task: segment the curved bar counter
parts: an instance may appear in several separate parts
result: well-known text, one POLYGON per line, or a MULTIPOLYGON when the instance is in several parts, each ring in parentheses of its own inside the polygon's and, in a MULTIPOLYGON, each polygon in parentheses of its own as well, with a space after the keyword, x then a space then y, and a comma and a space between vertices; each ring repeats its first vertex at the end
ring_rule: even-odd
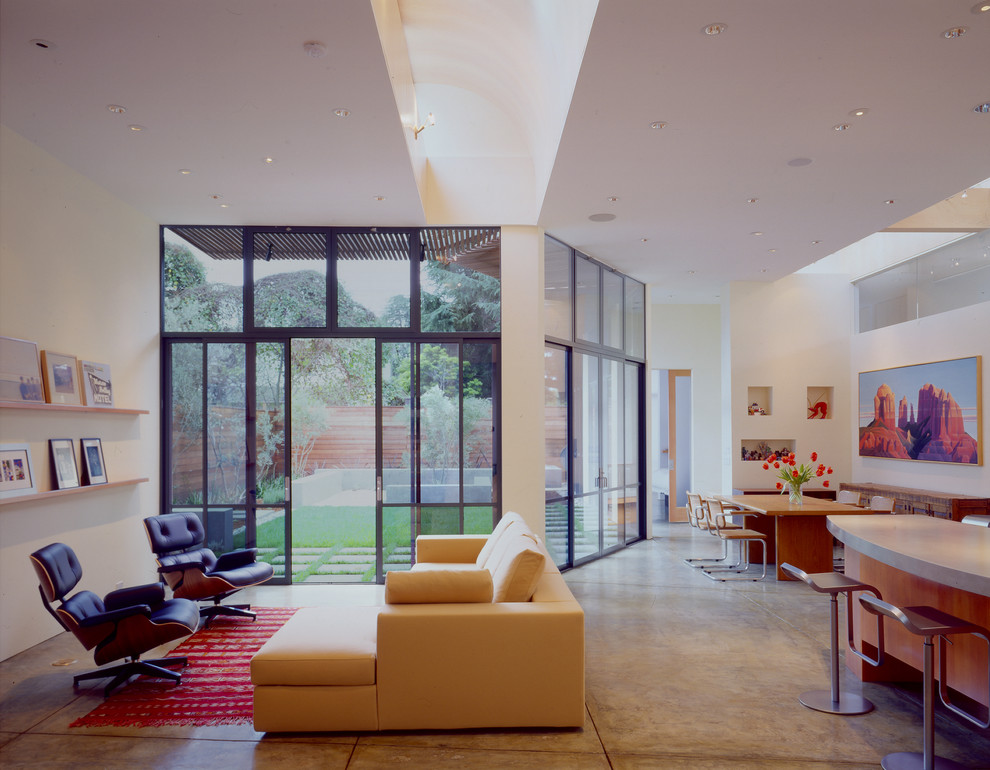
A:
MULTIPOLYGON (((984 627, 990 627, 990 528, 916 515, 829 516, 827 529, 845 545, 845 571, 848 576, 878 587, 884 600, 899 606, 929 605, 984 627)), ((865 681, 904 681, 918 679, 923 668, 922 648, 917 639, 895 624, 887 624, 885 644, 886 661, 880 668, 871 668, 854 655, 846 655, 846 665, 865 681)), ((986 644, 974 637, 954 637, 949 657, 948 686, 988 706, 986 644)), ((875 627, 865 616, 865 610, 857 607, 856 628, 857 644, 870 651, 876 650, 875 627)))

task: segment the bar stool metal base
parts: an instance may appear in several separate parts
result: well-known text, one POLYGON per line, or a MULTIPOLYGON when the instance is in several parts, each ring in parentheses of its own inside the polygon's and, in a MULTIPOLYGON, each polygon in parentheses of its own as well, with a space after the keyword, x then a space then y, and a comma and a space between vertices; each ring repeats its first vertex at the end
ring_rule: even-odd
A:
POLYGON ((799 703, 811 709, 826 713, 841 715, 858 715, 868 713, 874 709, 874 703, 859 695, 851 693, 840 693, 837 702, 834 698, 830 690, 816 690, 802 693, 799 697, 799 703))
MULTIPOLYGON (((881 770, 925 770, 924 754, 917 752, 899 752, 886 755, 881 762, 881 770)), ((933 770, 966 770, 967 766, 943 757, 934 756, 933 770)))

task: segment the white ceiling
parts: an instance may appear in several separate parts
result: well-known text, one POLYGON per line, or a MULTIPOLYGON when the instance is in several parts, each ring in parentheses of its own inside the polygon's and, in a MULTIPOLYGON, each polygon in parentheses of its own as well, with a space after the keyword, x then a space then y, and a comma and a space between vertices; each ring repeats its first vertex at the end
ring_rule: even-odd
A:
POLYGON ((977 14, 968 0, 582 0, 138 0, 2 0, 0 10, 0 121, 160 223, 308 225, 536 224, 581 250, 652 285, 659 301, 713 301, 726 281, 777 279, 990 177, 990 114, 974 113, 973 106, 990 100, 990 13, 977 14), (429 112, 438 120, 414 141, 408 124, 429 112), (309 58, 302 49, 305 41, 320 41, 328 47, 324 58, 309 58), (946 39, 942 32, 957 25, 969 28, 960 38, 946 39), (702 32, 713 21, 728 25, 718 37, 702 32), (589 221, 592 214, 615 214, 610 222, 589 221), (125 105, 125 114, 111 114, 108 104, 125 105), (30 42, 37 38, 55 43, 46 50, 30 42), (870 111, 859 119, 848 114, 860 106, 870 111))

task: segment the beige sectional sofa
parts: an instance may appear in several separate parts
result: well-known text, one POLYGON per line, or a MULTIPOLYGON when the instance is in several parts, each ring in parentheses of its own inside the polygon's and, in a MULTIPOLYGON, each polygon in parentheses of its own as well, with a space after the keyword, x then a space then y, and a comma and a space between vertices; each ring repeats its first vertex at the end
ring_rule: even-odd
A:
POLYGON ((300 609, 255 655, 250 666, 254 692, 254 727, 261 732, 358 731, 540 726, 577 727, 584 724, 584 614, 547 552, 518 514, 507 513, 490 536, 422 536, 417 539, 417 562, 411 571, 387 573, 384 606, 313 607, 300 609))

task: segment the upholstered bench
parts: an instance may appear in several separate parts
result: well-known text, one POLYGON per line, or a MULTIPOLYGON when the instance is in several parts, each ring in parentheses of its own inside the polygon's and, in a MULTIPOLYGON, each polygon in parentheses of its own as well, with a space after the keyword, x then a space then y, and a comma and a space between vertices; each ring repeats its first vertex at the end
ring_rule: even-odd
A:
POLYGON ((325 731, 330 723, 338 730, 365 731, 378 729, 376 678, 377 620, 382 607, 372 606, 302 607, 256 654, 251 662, 251 678, 255 686, 254 719, 268 731, 325 731))

